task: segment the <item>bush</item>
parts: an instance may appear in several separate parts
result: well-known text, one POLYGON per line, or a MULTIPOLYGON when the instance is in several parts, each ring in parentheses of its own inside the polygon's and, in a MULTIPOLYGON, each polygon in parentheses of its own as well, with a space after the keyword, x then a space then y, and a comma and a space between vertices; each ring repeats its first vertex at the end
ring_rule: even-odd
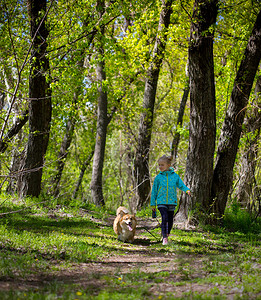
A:
POLYGON ((261 219, 260 217, 256 218, 247 211, 241 208, 238 203, 235 202, 234 201, 230 207, 226 209, 224 219, 224 227, 232 231, 239 231, 245 233, 259 233, 261 230, 261 219))

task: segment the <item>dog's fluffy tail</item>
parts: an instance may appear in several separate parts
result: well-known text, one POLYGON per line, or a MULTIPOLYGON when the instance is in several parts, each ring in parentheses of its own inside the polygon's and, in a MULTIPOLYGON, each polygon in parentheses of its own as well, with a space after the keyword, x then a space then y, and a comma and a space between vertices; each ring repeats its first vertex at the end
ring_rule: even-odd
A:
POLYGON ((120 215, 118 214, 123 215, 124 215, 129 213, 128 209, 122 206, 120 206, 117 210, 116 215, 120 215))

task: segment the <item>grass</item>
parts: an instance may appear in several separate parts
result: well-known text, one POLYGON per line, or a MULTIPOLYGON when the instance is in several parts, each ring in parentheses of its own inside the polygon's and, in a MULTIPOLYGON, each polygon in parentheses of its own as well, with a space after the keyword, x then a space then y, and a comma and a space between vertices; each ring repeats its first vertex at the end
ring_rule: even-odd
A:
MULTIPOLYGON (((29 201, 20 202, 15 199, 4 198, 0 202, 0 214, 13 211, 19 212, 0 216, 0 299, 123 299, 192 299, 251 299, 261 299, 261 228, 259 220, 249 230, 235 222, 234 218, 226 219, 229 229, 217 227, 208 227, 191 230, 173 229, 169 245, 165 246, 157 242, 146 230, 139 230, 134 244, 119 243, 114 233, 111 224, 113 217, 110 212, 92 207, 80 208, 49 207, 29 201)), ((140 221, 148 220, 148 213, 144 211, 139 214, 140 221)), ((160 236, 160 228, 149 230, 156 236, 160 236)), ((244 223, 242 215, 239 222, 244 223)))

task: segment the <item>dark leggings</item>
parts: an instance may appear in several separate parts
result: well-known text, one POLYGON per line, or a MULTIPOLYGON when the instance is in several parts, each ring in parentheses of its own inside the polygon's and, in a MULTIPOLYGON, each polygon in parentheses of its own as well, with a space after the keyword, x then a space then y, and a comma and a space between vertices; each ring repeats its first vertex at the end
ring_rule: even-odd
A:
POLYGON ((158 207, 159 212, 160 211, 162 219, 161 229, 163 238, 167 237, 170 232, 172 228, 173 224, 174 211, 169 211, 167 208, 163 207, 158 207))

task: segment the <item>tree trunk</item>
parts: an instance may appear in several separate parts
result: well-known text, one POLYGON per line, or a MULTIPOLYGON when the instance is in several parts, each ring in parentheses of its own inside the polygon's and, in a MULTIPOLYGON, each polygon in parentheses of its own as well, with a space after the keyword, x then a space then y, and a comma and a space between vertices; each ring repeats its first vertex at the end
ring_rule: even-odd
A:
POLYGON ((215 147, 216 127, 215 91, 214 78, 213 43, 214 34, 210 27, 216 22, 218 7, 217 8, 218 1, 214 0, 210 1, 196 0, 194 5, 193 16, 193 22, 191 25, 191 29, 189 51, 189 66, 190 88, 190 134, 184 183, 192 190, 192 195, 190 198, 186 195, 182 194, 179 211, 175 217, 175 221, 183 221, 187 219, 189 207, 196 208, 202 211, 207 211, 208 207, 208 200, 210 196, 213 171, 213 160, 215 147))
POLYGON ((243 123, 245 115, 245 111, 253 83, 261 57, 261 10, 258 15, 251 35, 246 48, 235 80, 233 89, 222 129, 218 147, 214 172, 212 188, 212 193, 210 201, 213 211, 213 220, 209 220, 217 224, 223 217, 229 193, 233 180, 233 169, 235 161, 243 123))
POLYGON ((92 197, 94 204, 98 206, 105 205, 103 194, 102 183, 102 177, 104 160, 106 141, 108 121, 107 110, 107 93, 104 89, 103 84, 106 79, 106 76, 104 70, 104 62, 100 61, 97 66, 97 77, 99 82, 98 91, 99 96, 98 97, 98 104, 97 123, 97 127, 95 148, 93 162, 93 167, 91 185, 91 189, 92 197))
POLYGON ((4 137, 2 141, 0 141, 0 152, 4 153, 6 150, 8 146, 8 144, 15 135, 17 135, 22 128, 26 123, 28 120, 28 115, 29 111, 27 110, 23 112, 22 115, 16 118, 14 123, 7 133, 4 137))
POLYGON ((157 87, 159 74, 163 59, 167 40, 167 33, 170 22, 170 18, 172 11, 171 5, 172 7, 173 0, 162 0, 162 8, 158 27, 158 31, 152 57, 152 61, 147 72, 143 102, 143 112, 141 116, 140 121, 137 149, 134 164, 134 168, 137 192, 137 207, 141 207, 147 204, 149 200, 150 190, 149 156, 151 137, 153 122, 154 107, 157 87))
POLYGON ((178 147, 180 139, 180 134, 178 131, 178 129, 182 126, 183 122, 183 118, 188 97, 189 93, 189 82, 187 82, 185 87, 184 90, 178 114, 177 127, 176 131, 175 132, 171 147, 171 154, 173 158, 173 164, 175 167, 177 158, 178 151, 178 147))
MULTIPOLYGON (((52 181, 52 194, 56 197, 59 195, 60 191, 60 183, 65 164, 66 160, 66 158, 69 152, 69 148, 71 144, 73 137, 75 126, 76 121, 75 116, 69 116, 66 125, 66 131, 64 136, 63 139, 58 156, 56 168, 56 173, 52 181)), ((81 54, 82 58, 76 63, 77 69, 79 73, 77 77, 80 79, 84 73, 83 67, 84 65, 84 52, 83 50, 81 54)), ((81 94, 82 90, 81 86, 77 87, 75 92, 74 93, 73 101, 72 101, 74 105, 77 104, 79 95, 81 94)))
POLYGON ((4 101, 6 96, 4 92, 0 92, 0 113, 3 109, 4 105, 4 101))
POLYGON ((23 167, 22 184, 20 192, 20 196, 39 196, 41 189, 42 170, 44 162, 44 157, 48 146, 51 115, 51 98, 49 84, 46 78, 46 74, 49 70, 49 62, 46 56, 47 40, 49 33, 45 24, 46 0, 28 0, 27 3, 31 27, 32 49, 32 56, 29 83, 29 135, 26 150, 25 162, 23 167))
POLYGON ((72 117, 67 121, 66 128, 66 132, 63 139, 58 156, 57 163, 57 168, 56 173, 53 179, 52 186, 52 190, 53 190, 52 194, 56 197, 58 196, 60 191, 60 187, 59 187, 62 174, 65 165, 65 161, 68 154, 68 150, 71 144, 73 136, 75 124, 75 119, 76 118, 72 117))
POLYGON ((76 199, 78 192, 82 183, 84 172, 85 174, 86 168, 90 165, 94 152, 93 150, 91 153, 82 165, 80 174, 75 188, 73 192, 73 194, 72 198, 75 199, 76 199))
MULTIPOLYGON (((91 192, 93 201, 96 206, 105 205, 104 196, 103 198, 102 180, 104 159, 106 143, 107 129, 109 121, 108 119, 107 110, 108 99, 107 98, 107 91, 105 90, 104 83, 106 79, 104 58, 104 51, 103 46, 100 40, 100 46, 98 50, 98 61, 96 71, 98 83, 98 99, 97 122, 96 140, 93 161, 92 175, 91 186, 91 192)), ((104 0, 97 1, 97 9, 100 19, 105 11, 105 4, 104 0)), ((105 33, 104 27, 102 27, 100 36, 101 41, 105 33)))
MULTIPOLYGON (((21 130, 28 120, 28 109, 21 113, 21 109, 20 105, 18 98, 12 105, 12 100, 9 93, 7 94, 0 106, 3 105, 3 106, 7 104, 9 107, 9 113, 13 115, 13 124, 6 134, 3 137, 4 132, 2 132, 0 142, 0 152, 4 153, 7 149, 9 144, 13 138, 17 136, 16 142, 17 146, 11 149, 11 162, 10 171, 8 177, 8 185, 6 189, 6 193, 14 193, 17 189, 17 181, 19 177, 19 172, 17 171, 21 168, 21 163, 23 160, 24 151, 19 151, 23 144, 22 142, 24 139, 24 135, 21 130)), ((5 84, 5 90, 9 91, 13 90, 15 86, 15 79, 12 74, 12 67, 4 65, 2 70, 5 84)), ((4 107, 0 108, 0 110, 4 107)), ((8 116, 6 120, 9 118, 8 116)))
POLYGON ((18 171, 21 167, 21 162, 23 161, 24 157, 24 151, 20 152, 18 150, 22 140, 22 137, 19 137, 17 147, 12 150, 12 157, 9 175, 8 184, 6 189, 6 193, 12 194, 16 192, 18 189, 17 183, 19 179, 19 173, 18 171))
POLYGON ((250 208, 250 204, 251 200, 254 201, 255 191, 257 187, 254 187, 255 181, 255 175, 256 167, 258 159, 258 149, 259 151, 258 142, 260 137, 261 121, 261 113, 259 109, 261 102, 261 76, 259 76, 256 83, 255 91, 256 97, 248 116, 246 117, 245 122, 246 133, 247 137, 249 136, 245 145, 245 151, 242 157, 240 164, 241 168, 239 176, 239 181, 237 187, 236 198, 243 208, 250 208))

